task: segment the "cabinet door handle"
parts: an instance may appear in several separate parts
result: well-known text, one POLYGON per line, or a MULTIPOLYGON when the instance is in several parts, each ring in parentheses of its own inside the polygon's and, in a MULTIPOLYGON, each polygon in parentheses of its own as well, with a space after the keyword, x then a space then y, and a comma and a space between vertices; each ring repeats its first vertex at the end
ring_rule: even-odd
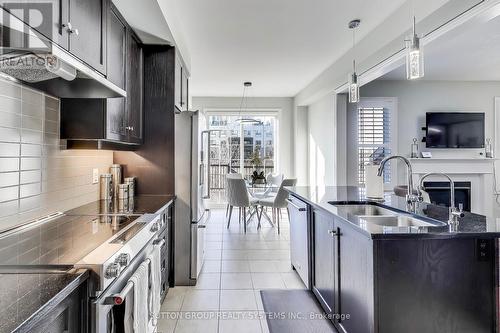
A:
POLYGON ((299 211, 306 211, 306 208, 297 206, 297 205, 293 203, 290 199, 286 199, 286 200, 288 203, 299 211))
POLYGON ((79 33, 78 29, 72 27, 72 25, 69 21, 67 24, 63 24, 63 28, 64 27, 66 28, 68 33, 76 35, 76 36, 80 34, 79 33))
POLYGON ((328 233, 332 236, 338 235, 338 232, 335 230, 328 230, 328 233))

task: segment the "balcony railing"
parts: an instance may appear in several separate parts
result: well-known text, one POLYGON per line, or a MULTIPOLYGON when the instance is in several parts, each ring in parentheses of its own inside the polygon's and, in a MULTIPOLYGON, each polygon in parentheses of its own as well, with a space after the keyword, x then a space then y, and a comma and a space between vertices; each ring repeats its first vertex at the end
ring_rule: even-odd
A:
MULTIPOLYGON (((240 165, 219 164, 212 164, 210 167, 210 190, 225 190, 225 178, 228 173, 241 173, 245 179, 250 179, 255 167, 251 165, 245 165, 243 172, 240 172, 240 165)), ((264 171, 264 175, 274 172, 274 165, 268 162, 258 169, 261 171, 264 171)))

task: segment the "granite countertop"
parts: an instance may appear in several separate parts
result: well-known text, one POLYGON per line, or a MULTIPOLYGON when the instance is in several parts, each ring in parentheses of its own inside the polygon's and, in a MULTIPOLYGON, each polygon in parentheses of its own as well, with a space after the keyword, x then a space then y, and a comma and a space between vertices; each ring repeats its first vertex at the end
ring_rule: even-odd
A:
POLYGON ((465 216, 459 219, 460 223, 457 232, 449 232, 448 227, 393 227, 381 226, 368 223, 356 223, 355 219, 350 218, 343 212, 329 202, 344 203, 371 202, 376 204, 398 210, 405 214, 410 214, 431 221, 435 220, 445 222, 448 220, 448 208, 425 203, 417 203, 416 213, 407 212, 405 199, 397 196, 393 193, 386 192, 384 199, 379 201, 374 201, 366 198, 364 192, 364 188, 349 186, 341 186, 337 187, 333 186, 321 187, 297 186, 286 188, 291 194, 313 205, 342 218, 368 236, 374 239, 379 238, 392 238, 409 237, 416 238, 420 237, 427 238, 487 237, 500 237, 500 225, 497 225, 496 219, 476 214, 465 212, 465 216))
POLYGON ((69 295, 89 277, 89 271, 82 269, 78 270, 71 270, 67 272, 44 274, 0 274, 0 333, 9 332, 20 332, 25 330, 24 328, 34 321, 36 321, 69 295))

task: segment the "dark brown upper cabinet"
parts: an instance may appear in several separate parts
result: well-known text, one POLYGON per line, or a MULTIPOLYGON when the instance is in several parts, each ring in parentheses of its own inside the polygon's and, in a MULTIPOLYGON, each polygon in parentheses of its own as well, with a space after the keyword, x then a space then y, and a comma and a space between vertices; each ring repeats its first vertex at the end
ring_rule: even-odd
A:
POLYGON ((108 8, 110 4, 110 0, 56 0, 49 2, 30 2, 20 1, 2 4, 2 6, 14 16, 29 25, 32 18, 30 18, 31 9, 35 8, 42 12, 43 20, 47 17, 50 22, 42 24, 32 28, 82 61, 102 74, 106 74, 106 25, 108 8))
POLYGON ((176 58, 175 69, 175 106, 178 112, 189 111, 189 75, 187 70, 183 64, 178 54, 177 54, 176 58))
POLYGON ((128 25, 115 7, 110 3, 107 16, 108 20, 107 25, 107 79, 127 91, 127 98, 87 99, 61 99, 61 139, 70 140, 68 146, 75 148, 80 147, 84 148, 95 147, 95 143, 106 142, 137 145, 143 142, 143 50, 139 39, 128 25))
POLYGON ((107 44, 107 79, 119 87, 125 90, 125 81, 126 77, 125 72, 126 71, 125 64, 127 45, 127 25, 117 9, 112 4, 108 13, 107 44))
POLYGON ((67 22, 63 22, 63 29, 65 29, 69 39, 69 45, 68 49, 70 52, 95 69, 104 74, 106 73, 106 17, 108 10, 108 0, 69 0, 69 16, 67 22))
POLYGON ((128 137, 128 141, 134 143, 141 143, 143 139, 143 53, 139 41, 133 33, 129 33, 127 36, 127 48, 126 89, 127 93, 126 106, 126 114, 127 124, 126 129, 128 137))

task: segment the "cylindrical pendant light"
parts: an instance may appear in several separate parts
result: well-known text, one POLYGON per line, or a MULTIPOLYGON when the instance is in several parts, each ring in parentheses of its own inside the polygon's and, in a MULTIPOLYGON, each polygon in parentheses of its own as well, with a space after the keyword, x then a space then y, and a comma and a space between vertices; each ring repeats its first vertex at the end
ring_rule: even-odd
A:
POLYGON ((406 40, 406 47, 407 51, 406 56, 406 71, 408 80, 413 80, 418 79, 424 77, 424 57, 423 48, 420 42, 420 39, 416 33, 416 20, 414 15, 413 20, 413 33, 410 39, 406 40))
POLYGON ((348 83, 349 87, 348 89, 349 99, 348 97, 350 103, 358 103, 360 100, 360 88, 358 80, 358 76, 356 70, 356 52, 355 48, 356 44, 355 37, 355 29, 358 28, 361 22, 358 18, 349 22, 348 26, 353 32, 353 51, 354 55, 353 64, 353 72, 348 75, 348 83))

